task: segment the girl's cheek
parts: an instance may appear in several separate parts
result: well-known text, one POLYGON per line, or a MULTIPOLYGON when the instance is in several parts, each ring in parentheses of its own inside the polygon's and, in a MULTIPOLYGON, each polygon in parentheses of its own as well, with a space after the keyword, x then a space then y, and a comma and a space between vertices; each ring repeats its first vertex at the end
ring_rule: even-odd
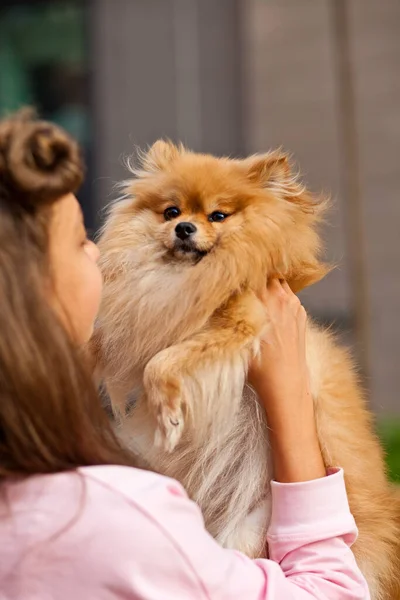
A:
POLYGON ((96 316, 99 309, 100 304, 101 300, 103 285, 103 278, 100 269, 96 263, 95 269, 96 267, 96 285, 95 283, 96 291, 96 301, 97 306, 96 311, 96 316))
POLYGON ((103 284, 103 279, 101 271, 98 265, 98 261, 100 256, 100 253, 96 245, 92 242, 88 241, 85 248, 85 252, 89 261, 89 267, 91 272, 91 276, 87 278, 91 283, 89 292, 94 301, 99 303, 101 295, 103 284))
POLYGON ((102 278, 101 273, 97 266, 90 260, 90 272, 87 272, 85 290, 83 292, 80 305, 81 309, 79 320, 80 321, 79 332, 80 332, 79 341, 82 344, 87 343, 93 333, 94 324, 100 307, 102 287, 102 278))
POLYGON ((85 250, 90 259, 95 263, 97 263, 100 257, 100 252, 96 244, 89 240, 86 243, 86 245, 85 250))

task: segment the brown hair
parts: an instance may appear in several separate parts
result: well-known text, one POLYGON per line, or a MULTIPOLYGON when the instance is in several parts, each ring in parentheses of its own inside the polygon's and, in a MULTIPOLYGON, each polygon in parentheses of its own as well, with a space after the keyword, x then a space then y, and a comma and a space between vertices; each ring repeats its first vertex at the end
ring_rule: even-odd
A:
POLYGON ((83 177, 83 167, 78 146, 65 132, 54 125, 36 120, 32 111, 24 110, 0 122, 0 478, 39 473, 49 473, 72 469, 79 466, 101 464, 132 464, 132 459, 121 448, 102 408, 85 362, 43 295, 46 278, 50 279, 50 266, 47 261, 48 231, 52 205, 62 196, 78 189, 83 177))

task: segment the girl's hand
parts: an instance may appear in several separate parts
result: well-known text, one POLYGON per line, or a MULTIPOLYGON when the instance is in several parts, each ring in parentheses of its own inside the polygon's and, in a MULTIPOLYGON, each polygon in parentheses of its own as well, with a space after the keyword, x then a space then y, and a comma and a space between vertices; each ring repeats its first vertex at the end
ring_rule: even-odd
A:
POLYGON ((267 333, 261 343, 260 355, 253 360, 250 366, 248 378, 250 384, 255 390, 266 411, 274 462, 275 478, 280 481, 292 482, 318 478, 325 475, 325 469, 317 437, 313 401, 311 396, 306 358, 306 313, 299 300, 290 289, 287 283, 275 279, 270 281, 264 290, 261 298, 265 306, 270 323, 267 333))
POLYGON ((261 351, 259 357, 253 360, 250 366, 248 378, 250 383, 257 392, 261 392, 262 397, 267 413, 274 411, 282 412, 284 405, 289 409, 293 403, 297 403, 299 398, 309 394, 309 383, 306 359, 305 339, 306 323, 307 318, 306 313, 298 298, 290 289, 286 282, 281 283, 278 279, 272 279, 262 292, 261 299, 265 307, 270 324, 267 333, 261 343, 261 351))

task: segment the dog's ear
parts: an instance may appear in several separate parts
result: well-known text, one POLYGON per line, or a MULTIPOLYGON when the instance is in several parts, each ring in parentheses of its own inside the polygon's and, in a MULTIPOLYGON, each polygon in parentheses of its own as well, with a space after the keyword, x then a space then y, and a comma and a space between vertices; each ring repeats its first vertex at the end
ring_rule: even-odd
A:
POLYGON ((333 268, 333 265, 325 264, 316 260, 314 263, 302 264, 297 273, 293 273, 288 276, 287 281, 290 287, 294 293, 298 293, 305 288, 310 286, 324 278, 333 268))
POLYGON ((290 172, 289 159, 287 155, 280 151, 273 151, 262 155, 254 155, 243 161, 245 166, 248 178, 255 183, 260 185, 263 187, 272 187, 277 184, 282 185, 290 176, 290 172))
POLYGON ((176 158, 178 158, 183 148, 178 147, 168 140, 157 140, 150 148, 146 154, 142 155, 142 164, 144 171, 153 172, 166 169, 176 158))
POLYGON ((299 178, 298 173, 292 171, 290 164, 289 156, 278 149, 262 155, 254 155, 243 161, 246 172, 247 178, 254 183, 259 186, 269 190, 278 196, 293 203, 297 203, 301 206, 308 209, 314 202, 304 185, 299 178))
POLYGON ((302 217, 296 221, 296 238, 291 243, 290 271, 281 274, 293 291, 297 292, 319 281, 333 268, 319 260, 320 240, 315 227, 322 219, 325 211, 328 206, 328 200, 322 197, 314 197, 306 188, 299 178, 298 172, 292 172, 289 156, 280 150, 276 150, 262 155, 254 155, 242 161, 248 179, 256 185, 270 191, 274 196, 286 201, 298 208, 302 217))

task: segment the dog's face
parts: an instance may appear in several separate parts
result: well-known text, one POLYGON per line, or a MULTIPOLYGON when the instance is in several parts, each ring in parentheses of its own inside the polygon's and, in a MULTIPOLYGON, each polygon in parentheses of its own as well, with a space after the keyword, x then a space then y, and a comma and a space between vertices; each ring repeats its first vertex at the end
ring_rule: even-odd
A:
POLYGON ((246 223, 246 207, 251 201, 244 177, 235 171, 229 163, 209 157, 186 153, 180 155, 179 160, 169 164, 169 168, 140 178, 135 186, 136 199, 135 208, 147 212, 149 225, 151 222, 151 234, 166 250, 167 257, 178 260, 196 262, 212 252, 216 253, 220 247, 226 247, 232 238, 245 235, 251 227, 251 223, 246 223))
POLYGON ((251 260, 261 256, 267 259, 263 262, 278 274, 294 280, 303 262, 303 273, 294 289, 298 289, 322 276, 326 271, 316 258, 320 241, 315 232, 315 225, 318 215, 318 206, 291 174, 286 155, 276 152, 243 160, 234 160, 189 152, 170 143, 160 141, 155 144, 143 158, 138 178, 128 187, 133 199, 130 209, 143 227, 143 234, 151 239, 166 260, 196 264, 208 257, 217 260, 221 250, 228 251, 239 260, 251 260))
POLYGON ((205 190, 193 185, 181 185, 172 179, 166 187, 161 196, 154 205, 154 211, 159 221, 159 227, 155 234, 168 251, 170 256, 180 260, 197 262, 214 250, 217 251, 219 246, 228 243, 229 237, 243 225, 243 203, 233 194, 226 196, 218 193, 215 189, 205 190))

